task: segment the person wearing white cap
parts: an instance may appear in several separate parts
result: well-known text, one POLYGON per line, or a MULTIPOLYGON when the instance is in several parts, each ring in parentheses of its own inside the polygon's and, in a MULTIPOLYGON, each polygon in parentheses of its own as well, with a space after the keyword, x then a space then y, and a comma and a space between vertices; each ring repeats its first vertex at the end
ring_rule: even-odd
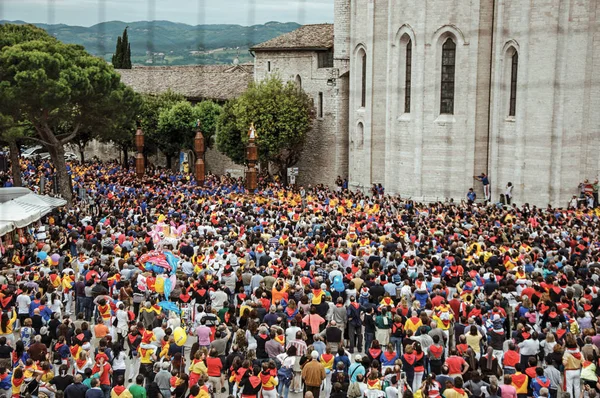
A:
POLYGON ((357 376, 360 375, 365 375, 366 373, 365 367, 361 364, 362 359, 361 355, 357 354, 354 358, 354 363, 349 366, 348 372, 350 380, 351 383, 356 381, 357 376))

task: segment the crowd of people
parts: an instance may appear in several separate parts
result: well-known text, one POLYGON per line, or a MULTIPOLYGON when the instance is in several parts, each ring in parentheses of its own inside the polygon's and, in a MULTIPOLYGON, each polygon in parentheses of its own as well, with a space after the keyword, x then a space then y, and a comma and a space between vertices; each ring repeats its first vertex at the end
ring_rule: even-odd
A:
MULTIPOLYGON (((333 190, 323 186, 284 188, 279 183, 264 181, 255 193, 247 193, 241 179, 209 175, 204 186, 198 186, 191 176, 162 169, 150 169, 142 180, 117 163, 95 162, 69 165, 76 197, 72 207, 57 209, 33 226, 2 237, 0 281, 0 395, 7 397, 37 396, 75 398, 202 398, 212 396, 287 398, 290 392, 315 397, 494 398, 560 397, 595 398, 599 390, 600 308, 600 265, 599 210, 582 206, 576 209, 459 202, 422 204, 384 193, 383 187, 374 187, 370 195, 349 191, 343 183, 333 190), (148 258, 167 258, 149 267, 148 258)), ((23 180, 30 189, 39 191, 41 174, 51 181, 52 165, 35 159, 22 162, 23 180)))

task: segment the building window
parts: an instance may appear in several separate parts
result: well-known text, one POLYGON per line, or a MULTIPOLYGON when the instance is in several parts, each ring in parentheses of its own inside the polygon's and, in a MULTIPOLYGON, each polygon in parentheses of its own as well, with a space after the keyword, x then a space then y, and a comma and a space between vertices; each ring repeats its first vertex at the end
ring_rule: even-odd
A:
POLYGON ((267 71, 270 72, 271 72, 271 61, 268 61, 267 64, 267 71))
POLYGON ((515 116, 516 112, 516 106, 517 86, 518 64, 518 53, 515 51, 512 57, 511 74, 510 93, 509 116, 515 116))
POLYGON ((302 80, 300 75, 297 75, 295 79, 295 83, 298 88, 302 88, 302 80))
POLYGON ((404 109, 404 113, 410 113, 411 101, 411 73, 412 51, 412 42, 413 41, 409 40, 406 46, 405 74, 405 95, 404 102, 405 100, 404 109))
POLYGON ((331 51, 319 52, 318 55, 318 68, 332 68, 334 63, 334 60, 333 51, 329 50, 331 51))
POLYGON ((444 43, 442 47, 441 87, 441 91, 440 114, 454 114, 455 75, 456 53, 456 43, 449 37, 444 43))
POLYGON ((323 117, 323 94, 324 93, 320 92, 318 94, 318 117, 321 118, 323 117))
POLYGON ((359 122, 356 129, 356 141, 357 149, 361 150, 362 148, 363 150, 364 140, 364 126, 362 122, 359 122))
POLYGON ((367 86, 366 88, 367 72, 367 57, 365 52, 362 52, 361 63, 361 107, 366 107, 366 94, 367 86))

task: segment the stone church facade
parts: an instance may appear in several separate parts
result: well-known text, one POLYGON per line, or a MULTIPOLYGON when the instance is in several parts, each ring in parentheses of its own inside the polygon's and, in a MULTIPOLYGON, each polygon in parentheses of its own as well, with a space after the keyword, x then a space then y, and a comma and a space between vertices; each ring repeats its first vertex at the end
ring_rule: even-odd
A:
POLYGON ((470 187, 478 185, 473 176, 485 172, 490 176, 493 200, 497 200, 507 183, 512 181, 514 198, 520 203, 565 205, 583 179, 597 177, 600 165, 600 31, 598 23, 600 0, 546 0, 531 2, 500 0, 336 0, 336 23, 347 27, 346 32, 336 32, 349 39, 350 64, 349 135, 349 178, 352 188, 366 188, 373 183, 382 183, 387 191, 427 200, 450 197, 463 198, 470 187))
POLYGON ((388 192, 427 201, 464 198, 468 189, 474 186, 482 198, 481 184, 472 178, 484 171, 490 176, 493 200, 497 200, 509 181, 514 185, 513 196, 518 203, 564 206, 584 178, 595 179, 600 168, 600 57, 599 0, 543 0, 532 2, 500 0, 335 0, 335 21, 333 29, 308 24, 306 34, 292 33, 255 47, 255 79, 260 80, 275 69, 283 79, 297 80, 315 100, 317 119, 300 164, 299 182, 332 184, 338 174, 349 178, 350 188, 368 190, 373 183, 382 183, 388 192), (319 55, 324 51, 333 51, 333 63, 319 69, 319 55))

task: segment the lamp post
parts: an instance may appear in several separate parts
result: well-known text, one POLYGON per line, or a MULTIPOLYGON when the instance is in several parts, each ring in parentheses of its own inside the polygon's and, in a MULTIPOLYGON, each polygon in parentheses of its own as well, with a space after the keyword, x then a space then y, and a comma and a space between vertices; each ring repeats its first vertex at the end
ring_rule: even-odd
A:
POLYGON ((197 129, 196 134, 194 140, 194 150, 196 155, 195 168, 195 173, 196 181, 198 185, 203 185, 205 180, 205 170, 204 155, 205 149, 204 138, 200 128, 200 119, 197 122, 197 129))
POLYGON ((144 133, 141 127, 141 123, 138 123, 137 130, 135 136, 135 144, 137 152, 136 155, 136 174, 138 178, 142 178, 144 176, 145 168, 143 152, 144 148, 144 133))
POLYGON ((255 141, 257 136, 255 128, 253 122, 249 129, 249 139, 247 147, 247 153, 248 169, 246 172, 246 187, 249 191, 253 192, 257 187, 257 175, 256 164, 258 160, 258 154, 257 147, 255 141))

